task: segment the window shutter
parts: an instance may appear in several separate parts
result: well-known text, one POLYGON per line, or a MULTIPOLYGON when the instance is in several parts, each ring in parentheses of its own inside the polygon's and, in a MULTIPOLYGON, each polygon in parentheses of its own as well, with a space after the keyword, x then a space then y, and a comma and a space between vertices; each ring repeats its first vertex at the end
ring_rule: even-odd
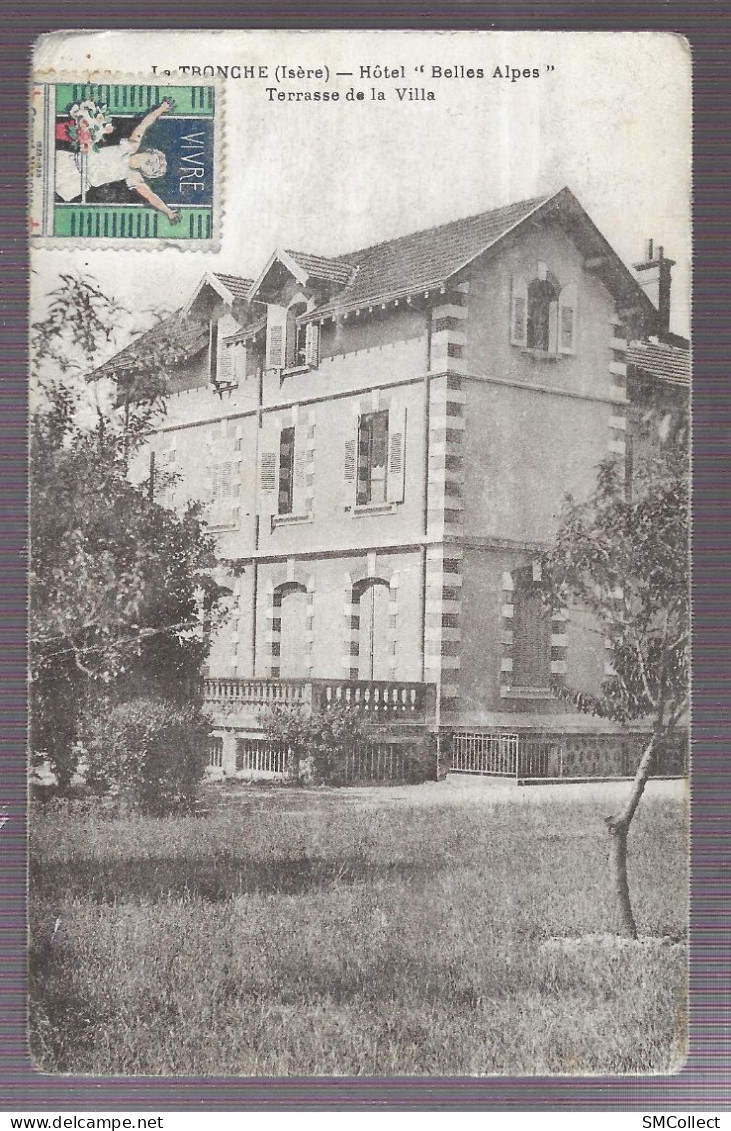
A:
POLYGON ((164 506, 173 509, 178 501, 178 480, 173 478, 176 474, 176 458, 177 454, 175 448, 171 446, 157 453, 155 462, 157 471, 164 477, 161 485, 160 500, 164 506))
POLYGON ((576 287, 572 284, 562 288, 559 296, 558 313, 558 348, 560 353, 574 353, 576 346, 576 319, 577 297, 576 287))
POLYGON ((212 524, 220 524, 223 520, 223 500, 222 465, 216 462, 211 469, 211 503, 210 512, 212 524))
POLYGON ((307 512, 306 502, 307 491, 306 478, 307 443, 306 436, 306 426, 301 420, 295 427, 294 447, 293 494, 293 513, 301 515, 307 512))
POLYGON ((231 460, 221 460, 212 464, 210 471, 210 521, 215 525, 230 524, 235 518, 235 497, 236 493, 235 468, 231 460))
POLYGON ((312 368, 316 368, 319 364, 319 325, 315 323, 311 322, 306 325, 306 364, 312 368))
POLYGON ((234 356, 233 347, 228 346, 220 341, 219 348, 218 373, 217 380, 219 385, 228 385, 234 383, 235 379, 234 372, 234 356))
POLYGON ((549 304, 549 325, 548 348, 548 353, 555 354, 558 352, 558 303, 554 301, 549 304))
POLYGON ((218 322, 212 319, 209 323, 208 367, 210 383, 215 386, 218 381, 218 359, 219 347, 218 322))
POLYGON ((277 455, 275 450, 261 451, 260 458, 260 492, 263 505, 262 510, 266 512, 274 509, 273 505, 275 500, 277 479, 277 455))
POLYGON ((267 315, 267 334, 266 367, 282 369, 285 365, 286 330, 287 318, 287 312, 286 308, 273 305, 269 305, 267 315))
POLYGON ((510 335, 511 344, 524 347, 527 345, 527 285, 525 279, 519 276, 514 276, 512 282, 511 321, 510 335))
POLYGON ((404 501, 405 485, 405 448, 406 408, 392 407, 389 412, 388 468, 387 477, 387 498, 389 502, 400 502, 404 501))
POLYGON ((230 314, 226 314, 219 319, 218 328, 218 353, 217 380, 218 384, 230 384, 236 382, 235 347, 226 345, 225 338, 235 333, 238 324, 230 314))
POLYGON ((201 500, 205 505, 211 507, 213 500, 213 446, 211 434, 207 431, 205 441, 205 445, 206 453, 204 474, 202 480, 202 487, 201 500))
POLYGON ((344 472, 345 500, 346 506, 351 507, 356 502, 357 468, 358 460, 357 456, 359 427, 359 417, 354 422, 356 434, 345 441, 344 462, 344 472))
POLYGON ((218 522, 218 506, 220 506, 221 490, 221 483, 218 477, 218 464, 210 464, 208 471, 208 521, 215 526, 218 522))
POLYGON ((258 465, 258 506, 259 514, 268 515, 276 513, 278 502, 278 458, 280 435, 279 421, 275 418, 268 419, 265 416, 260 433, 260 441, 258 465))
POLYGON ((228 459, 221 464, 221 521, 232 524, 236 521, 237 513, 237 468, 233 460, 228 459))

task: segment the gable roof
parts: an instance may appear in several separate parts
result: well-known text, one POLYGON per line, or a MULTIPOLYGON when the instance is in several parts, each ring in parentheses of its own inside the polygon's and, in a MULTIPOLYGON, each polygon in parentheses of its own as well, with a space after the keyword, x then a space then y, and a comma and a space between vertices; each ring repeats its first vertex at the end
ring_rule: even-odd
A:
POLYGON ((650 341, 633 342, 628 345, 626 355, 627 363, 642 373, 674 385, 689 386, 691 377, 690 351, 655 339, 650 341))
MULTIPOLYGON (((531 198, 397 238, 327 260, 332 275, 337 267, 350 269, 351 276, 343 288, 307 313, 304 320, 315 320, 443 287, 473 261, 493 248, 511 233, 530 220, 551 216, 558 220, 586 257, 594 259, 608 288, 624 303, 638 308, 652 318, 655 308, 630 271, 613 250, 567 187, 553 194, 531 198)), ((303 253, 287 253, 293 258, 304 258, 303 253)))
POLYGON ((206 286, 211 287, 227 304, 232 304, 236 301, 246 301, 253 281, 236 275, 218 272, 206 271, 199 281, 184 308, 184 313, 189 313, 201 293, 206 286))
POLYGON ((165 362, 175 365, 195 355, 208 345, 208 327, 187 317, 183 311, 177 311, 159 322, 95 370, 94 377, 119 376, 139 370, 149 359, 159 359, 164 350, 165 362))
MULTIPOLYGON (((651 327, 658 312, 627 266, 622 262, 567 187, 554 194, 532 198, 413 233, 335 257, 290 250, 274 251, 256 281, 222 272, 206 272, 183 311, 176 316, 184 320, 204 286, 209 285, 229 304, 237 303, 241 328, 225 339, 228 345, 250 338, 263 330, 261 311, 267 295, 256 298, 271 271, 271 286, 278 287, 277 272, 286 271, 304 286, 310 279, 326 283, 318 305, 300 317, 300 321, 319 320, 455 284, 463 270, 523 225, 550 217, 561 225, 610 291, 628 311, 638 311, 651 327)), ((96 372, 115 371, 131 350, 136 354, 146 341, 145 335, 96 372)), ((662 364, 672 369, 671 352, 662 364)))
POLYGON ((254 280, 226 273, 218 272, 211 273, 219 280, 235 299, 246 300, 250 289, 254 280))
POLYGON ((297 264, 302 268, 308 278, 313 278, 324 281, 344 285, 350 281, 356 269, 348 263, 335 258, 329 258, 304 252, 287 250, 286 254, 297 264))
POLYGON ((538 197, 420 231, 341 256, 337 262, 352 269, 357 268, 349 285, 334 298, 317 309, 318 317, 373 303, 389 300, 443 285, 449 277, 523 221, 550 198, 538 197))

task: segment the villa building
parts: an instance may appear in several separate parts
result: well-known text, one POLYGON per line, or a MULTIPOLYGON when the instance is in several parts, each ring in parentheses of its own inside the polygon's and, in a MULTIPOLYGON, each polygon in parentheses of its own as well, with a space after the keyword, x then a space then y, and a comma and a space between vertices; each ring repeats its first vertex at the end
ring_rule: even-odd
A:
POLYGON ((571 711, 552 691, 558 681, 591 691, 611 672, 611 654, 579 615, 547 614, 540 599, 540 554, 552 538, 564 496, 589 493, 600 462, 610 456, 623 466, 629 484, 647 432, 627 390, 649 384, 675 402, 688 396, 688 344, 667 333, 671 261, 651 249, 635 275, 618 258, 568 188, 554 195, 528 200, 336 257, 291 250, 275 251, 255 280, 208 272, 183 310, 123 351, 99 371, 115 377, 122 397, 162 341, 167 348, 166 407, 138 473, 174 471, 179 478, 163 499, 171 506, 202 499, 222 557, 242 561, 243 573, 231 582, 236 609, 210 653, 206 695, 217 714, 217 759, 227 772, 251 770, 261 750, 261 708, 275 701, 321 706, 344 698, 373 713, 396 742, 399 736, 436 735, 452 766, 498 771, 524 738, 537 740, 545 776, 600 772, 608 724, 571 711))

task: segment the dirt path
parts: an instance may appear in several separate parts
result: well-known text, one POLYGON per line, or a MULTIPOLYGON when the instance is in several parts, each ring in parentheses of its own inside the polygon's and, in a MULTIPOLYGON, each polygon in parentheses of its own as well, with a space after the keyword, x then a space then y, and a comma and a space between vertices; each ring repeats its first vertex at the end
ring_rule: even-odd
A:
MULTIPOLYGON (((455 806, 459 807, 490 806, 497 804, 562 804, 600 801, 607 804, 608 812, 628 795, 630 781, 575 783, 555 783, 520 787, 512 780, 466 775, 450 774, 445 781, 398 786, 367 786, 331 787, 305 791, 312 799, 339 796, 346 802, 364 807, 404 806, 431 807, 455 806)), ((646 789, 647 799, 670 799, 681 801, 688 796, 688 783, 684 780, 650 780, 646 789)), ((270 793, 282 798, 283 787, 279 785, 266 786, 262 782, 253 787, 242 784, 241 793, 248 796, 255 790, 263 799, 270 793)), ((287 790, 290 803, 305 795, 296 790, 287 790)), ((237 796, 232 790, 228 796, 237 796)))
MULTIPOLYGON (((481 804, 492 805, 500 802, 518 804, 562 803, 599 800, 606 801, 608 805, 626 798, 631 784, 627 781, 545 784, 530 786, 517 786, 514 781, 467 775, 450 774, 445 781, 398 787, 350 787, 347 792, 357 795, 361 804, 406 804, 423 806, 438 805, 472 806, 481 804)), ((680 780, 659 780, 648 783, 646 796, 651 799, 669 798, 681 800, 687 795, 688 783, 680 780)))

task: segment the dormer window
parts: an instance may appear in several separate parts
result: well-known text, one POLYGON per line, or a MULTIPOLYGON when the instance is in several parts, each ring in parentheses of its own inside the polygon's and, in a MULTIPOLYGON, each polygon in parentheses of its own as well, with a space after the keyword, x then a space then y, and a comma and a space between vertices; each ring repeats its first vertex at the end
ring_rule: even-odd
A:
POLYGON ((311 322, 304 323, 299 320, 307 313, 307 302, 299 298, 286 307, 272 304, 268 305, 267 324, 267 368, 272 369, 287 370, 307 367, 314 368, 319 364, 319 325, 311 322))
POLYGON ((558 280, 547 268, 545 264, 538 264, 536 274, 528 281, 522 276, 513 277, 512 284, 511 319, 510 327, 511 344, 521 347, 537 356, 554 357, 560 354, 573 354, 575 350, 576 326, 576 288, 572 283, 562 287, 558 280))
POLYGON ((288 308, 287 317, 287 353, 286 362, 287 368, 295 368, 307 366, 307 324, 298 323, 297 319, 306 313, 307 305, 304 301, 294 304, 288 308))

